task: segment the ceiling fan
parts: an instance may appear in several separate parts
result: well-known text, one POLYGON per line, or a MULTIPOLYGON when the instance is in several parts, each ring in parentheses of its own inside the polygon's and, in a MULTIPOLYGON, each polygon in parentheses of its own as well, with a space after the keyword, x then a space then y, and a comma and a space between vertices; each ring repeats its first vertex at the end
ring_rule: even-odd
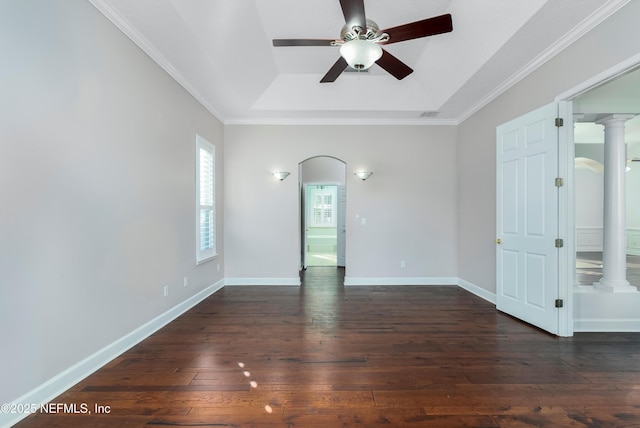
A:
POLYGON ((273 39, 273 47, 300 46, 340 46, 340 57, 320 81, 321 83, 334 82, 347 67, 351 67, 359 71, 368 69, 374 62, 399 80, 404 78, 413 72, 411 68, 379 46, 449 32, 453 30, 451 14, 447 14, 418 21, 386 29, 381 31, 375 22, 366 18, 364 7, 364 0, 339 0, 346 23, 341 31, 339 39, 273 39))

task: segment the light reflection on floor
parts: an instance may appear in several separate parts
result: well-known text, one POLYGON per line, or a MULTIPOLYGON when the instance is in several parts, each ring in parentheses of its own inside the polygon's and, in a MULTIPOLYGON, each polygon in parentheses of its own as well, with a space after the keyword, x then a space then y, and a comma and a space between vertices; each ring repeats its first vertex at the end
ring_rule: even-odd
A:
MULTIPOLYGON (((307 343, 307 346, 321 346, 324 351, 331 355, 338 345, 336 340, 338 337, 330 327, 336 321, 336 312, 342 311, 341 304, 343 295, 345 291, 343 285, 344 271, 337 283, 327 285, 325 281, 316 282, 307 280, 303 281, 305 285, 300 288, 300 294, 303 301, 303 310, 309 310, 311 317, 311 323, 303 325, 302 341, 307 343), (317 329, 321 326, 321 332, 317 329)), ((250 379, 249 386, 254 390, 258 388, 258 383, 252 379, 252 373, 243 361, 237 364, 243 376, 250 379)), ((318 260, 332 261, 334 265, 322 265, 326 266, 336 266, 336 254, 317 254, 321 256, 328 256, 323 258, 319 256, 318 260)), ((322 278, 327 267, 319 267, 315 270, 313 266, 309 272, 313 272, 313 277, 322 278)), ((319 377, 313 380, 320 384, 327 381, 323 375, 322 369, 312 372, 319 377)), ((271 414, 274 410, 273 406, 277 406, 277 401, 271 400, 264 407, 265 412, 271 414)), ((330 276, 335 276, 335 271, 331 270, 330 276)), ((345 268, 336 268, 340 270, 345 268)))
MULTIPOLYGON (((267 403, 264 407, 264 408, 267 413, 271 413, 273 412, 273 408, 268 404, 267 403)), ((255 381, 251 380, 248 384, 252 387, 251 388, 255 389, 258 387, 258 383, 255 381)), ((242 372, 245 377, 251 377, 251 375, 250 371, 246 370, 242 372)), ((242 369, 244 369, 246 365, 242 362, 238 362, 238 366, 242 369)))
POLYGON ((320 253, 308 252, 306 256, 306 266, 337 266, 337 257, 336 253, 320 253))

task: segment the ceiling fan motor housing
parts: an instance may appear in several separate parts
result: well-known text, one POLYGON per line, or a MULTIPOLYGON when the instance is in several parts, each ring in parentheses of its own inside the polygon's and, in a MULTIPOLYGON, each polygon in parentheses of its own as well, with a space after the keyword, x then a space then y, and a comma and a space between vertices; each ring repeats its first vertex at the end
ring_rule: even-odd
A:
POLYGON ((345 19, 346 25, 342 28, 339 39, 273 39, 273 45, 277 47, 292 46, 339 46, 341 50, 341 56, 321 79, 320 83, 334 82, 346 68, 350 67, 358 71, 365 70, 375 63, 399 80, 403 79, 414 71, 410 67, 394 56, 380 46, 449 32, 453 30, 451 15, 446 14, 381 30, 376 22, 366 18, 364 7, 364 0, 339 0, 345 19))
POLYGON ((361 39, 374 40, 378 35, 380 31, 377 23, 369 19, 366 20, 367 28, 363 30, 360 26, 353 26, 348 23, 345 25, 343 27, 340 34, 341 39, 345 42, 356 39, 361 39))

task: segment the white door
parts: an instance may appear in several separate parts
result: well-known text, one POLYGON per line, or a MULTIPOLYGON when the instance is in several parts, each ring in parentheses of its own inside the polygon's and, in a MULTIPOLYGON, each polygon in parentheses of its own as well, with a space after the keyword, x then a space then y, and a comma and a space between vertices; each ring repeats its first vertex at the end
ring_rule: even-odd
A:
POLYGON ((497 280, 496 299, 497 309, 552 333, 559 334, 559 310, 556 306, 556 301, 559 297, 559 248, 555 247, 558 236, 558 188, 555 181, 558 176, 558 128, 555 121, 558 116, 558 103, 553 103, 497 127, 497 252, 497 280))
POLYGON ((337 188, 338 194, 338 206, 337 223, 338 221, 337 230, 337 266, 342 267, 346 267, 346 202, 347 198, 346 193, 346 186, 342 185, 337 188))

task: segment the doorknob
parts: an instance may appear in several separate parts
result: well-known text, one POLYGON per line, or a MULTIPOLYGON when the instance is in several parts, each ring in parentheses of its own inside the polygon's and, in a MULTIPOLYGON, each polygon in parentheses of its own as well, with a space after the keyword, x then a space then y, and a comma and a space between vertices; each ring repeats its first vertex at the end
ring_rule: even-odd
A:
POLYGON ((495 241, 496 244, 500 245, 502 244, 502 240, 499 238, 498 237, 495 241))

